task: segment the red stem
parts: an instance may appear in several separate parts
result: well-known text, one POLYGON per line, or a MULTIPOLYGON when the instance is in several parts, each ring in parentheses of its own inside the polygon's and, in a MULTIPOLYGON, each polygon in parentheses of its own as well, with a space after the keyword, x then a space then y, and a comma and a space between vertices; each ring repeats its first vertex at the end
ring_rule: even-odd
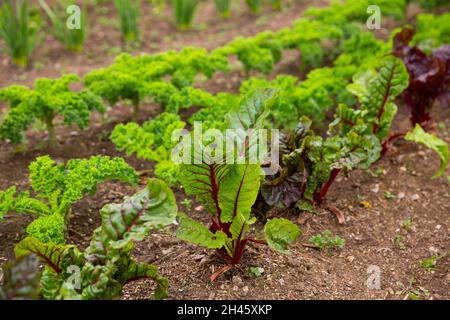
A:
POLYGON ((322 201, 325 197, 329 190, 329 189, 334 181, 341 171, 341 169, 333 169, 328 180, 322 187, 319 193, 315 193, 314 196, 314 201, 318 203, 322 201))
POLYGON ((393 133, 395 134, 391 134, 382 144, 382 148, 381 155, 382 156, 388 151, 390 143, 394 140, 398 138, 401 138, 405 136, 407 134, 405 133, 393 133))

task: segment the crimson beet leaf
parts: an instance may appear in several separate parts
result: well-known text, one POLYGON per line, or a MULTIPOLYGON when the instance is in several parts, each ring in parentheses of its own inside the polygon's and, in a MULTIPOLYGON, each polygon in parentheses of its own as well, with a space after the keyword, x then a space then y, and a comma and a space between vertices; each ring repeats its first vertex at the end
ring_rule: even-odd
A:
POLYGON ((416 32, 411 28, 406 27, 394 36, 393 54, 402 59, 409 73, 409 85, 402 95, 404 101, 410 110, 411 114, 410 119, 413 126, 420 124, 424 129, 429 129, 432 123, 431 114, 431 109, 435 101, 439 99, 443 102, 443 105, 448 105, 450 98, 449 90, 450 86, 450 45, 443 46, 437 49, 430 55, 428 55, 416 46, 410 46, 409 44, 416 32))

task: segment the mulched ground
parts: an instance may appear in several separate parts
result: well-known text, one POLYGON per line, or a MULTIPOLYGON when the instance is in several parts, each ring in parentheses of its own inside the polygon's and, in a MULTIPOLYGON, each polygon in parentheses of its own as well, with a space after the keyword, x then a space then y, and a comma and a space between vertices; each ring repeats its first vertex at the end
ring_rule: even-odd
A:
MULTIPOLYGON (((439 162, 436 155, 420 146, 400 141, 369 171, 353 171, 347 176, 340 176, 330 191, 327 202, 337 207, 345 216, 345 224, 339 224, 335 216, 322 207, 317 215, 282 212, 277 214, 300 224, 303 234, 292 248, 292 254, 288 256, 277 253, 261 245, 250 245, 241 265, 243 271, 231 271, 211 284, 208 277, 223 266, 223 262, 212 252, 179 240, 174 235, 174 229, 154 233, 136 246, 135 255, 138 260, 158 264, 161 273, 171 280, 170 299, 407 299, 411 292, 423 299, 450 299, 450 232, 450 185, 446 178, 430 179, 439 162), (325 253, 310 247, 308 238, 327 229, 346 240, 344 249, 325 253), (381 289, 367 289, 368 266, 379 266, 381 273, 381 289), (434 255, 441 257, 432 271, 420 267, 421 261, 434 255), (245 270, 253 265, 265 269, 260 277, 251 277, 245 270), (403 227, 406 219, 413 221, 409 228, 403 227)), ((144 41, 140 52, 152 53, 194 44, 211 49, 225 43, 238 35, 252 35, 267 29, 275 30, 291 25, 306 7, 327 4, 317 0, 306 6, 304 1, 293 1, 292 6, 279 13, 271 12, 269 8, 260 16, 253 16, 242 6, 237 6, 232 18, 223 22, 215 17, 213 3, 203 4, 197 17, 196 28, 186 33, 175 31, 168 12, 162 17, 151 16, 149 7, 144 4, 141 25, 144 41)), ((113 4, 107 3, 89 10, 92 23, 91 36, 83 54, 69 54, 48 35, 36 52, 33 67, 25 71, 12 66, 5 55, 0 54, 0 87, 15 83, 31 85, 36 77, 55 77, 67 72, 74 72, 81 75, 95 68, 108 65, 120 49, 120 34, 111 16, 114 11, 113 4)), ((99 154, 123 156, 109 140, 109 135, 116 123, 128 121, 130 117, 130 106, 120 105, 110 110, 106 121, 94 114, 92 128, 81 132, 75 128, 58 128, 59 148, 50 154, 59 161, 99 154)), ((109 182, 100 186, 98 193, 81 201, 74 206, 68 242, 84 247, 88 245, 92 231, 100 224, 99 209, 105 204, 116 201, 134 192, 128 185, 115 182, 109 182)), ((30 131, 28 135, 30 149, 22 153, 0 141, 0 189, 15 185, 22 191, 29 187, 27 166, 38 156, 51 152, 45 148, 37 148, 46 135, 40 132, 30 131)), ((13 257, 13 248, 24 236, 23 229, 33 218, 22 215, 9 214, 0 224, 0 264, 13 257)), ((237 90, 244 74, 238 70, 226 75, 220 74, 200 85, 212 92, 237 90)), ((151 299, 154 287, 150 281, 143 280, 126 286, 122 299, 151 299)), ((438 105, 433 112, 440 123, 439 136, 450 143, 450 109, 438 105)), ((297 71, 298 56, 289 54, 273 73, 289 72, 301 76, 297 71)), ((402 106, 395 122, 396 130, 408 129, 407 111, 402 106)), ((196 210, 195 201, 190 209, 180 204, 179 209, 206 223, 208 219, 204 213, 196 210)), ((139 119, 144 121, 161 111, 160 107, 147 103, 139 119)), ((152 170, 152 163, 126 157, 127 161, 138 170, 152 170)), ((175 190, 179 203, 186 197, 181 190, 175 190)), ((254 232, 260 235, 262 223, 256 225, 254 232)), ((145 175, 140 183, 145 186, 145 175)))

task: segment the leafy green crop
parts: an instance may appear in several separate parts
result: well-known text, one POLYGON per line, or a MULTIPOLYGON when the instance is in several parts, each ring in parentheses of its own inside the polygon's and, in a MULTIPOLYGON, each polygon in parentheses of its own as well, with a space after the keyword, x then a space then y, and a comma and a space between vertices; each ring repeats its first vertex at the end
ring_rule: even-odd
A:
POLYGON ((0 37, 6 45, 5 50, 11 57, 14 63, 22 67, 26 67, 28 65, 30 57, 37 43, 38 38, 37 33, 40 28, 40 22, 37 16, 31 14, 28 0, 5 0, 0 8, 0 37))
POLYGON ((18 85, 13 85, 0 90, 0 101, 7 101, 10 105, 9 109, 0 121, 0 139, 7 139, 13 143, 19 143, 25 138, 23 133, 34 121, 39 120, 45 124, 49 136, 48 143, 52 148, 56 145, 55 125, 54 121, 57 116, 62 116, 64 124, 68 126, 75 124, 82 129, 88 126, 90 119, 90 113, 95 110, 103 112, 104 108, 100 97, 88 90, 84 90, 77 92, 73 91, 69 88, 71 83, 80 81, 79 77, 72 74, 67 74, 58 79, 54 79, 40 78, 35 81, 35 85, 33 89, 18 85))
POLYGON ((139 41, 139 16, 141 0, 115 0, 114 2, 117 9, 119 13, 121 29, 123 40, 125 44, 130 44, 135 43, 139 41))
MULTIPOLYGON (((191 164, 181 164, 180 179, 187 195, 194 195, 211 216, 212 221, 209 228, 185 215, 180 216, 180 226, 177 232, 177 236, 182 239, 211 249, 216 249, 232 264, 239 263, 248 241, 261 242, 247 237, 250 226, 256 222, 256 218, 251 216, 251 209, 258 195, 260 182, 260 165, 247 163, 239 164, 226 164, 224 159, 214 159, 206 153, 199 157, 203 152, 205 147, 202 141, 193 141, 194 152, 191 164)), ((240 129, 257 129, 261 127, 264 118, 268 113, 268 109, 274 94, 272 90, 257 90, 254 94, 248 95, 228 116, 229 128, 240 129)), ((264 231, 267 243, 273 248, 286 253, 288 243, 294 242, 300 233, 297 227, 285 219, 273 219, 267 223, 264 231)), ((242 148, 242 140, 238 140, 242 148)))
POLYGON ((185 123, 181 121, 178 115, 170 113, 162 113, 155 118, 145 123, 141 127, 135 123, 121 124, 116 126, 111 136, 111 139, 119 150, 126 151, 128 156, 135 154, 138 158, 156 162, 155 171, 156 176, 162 179, 168 183, 173 184, 177 182, 178 170, 178 165, 171 161, 171 153, 177 142, 172 140, 172 134, 174 130, 184 128, 185 123))
MULTIPOLYGON (((325 141, 325 152, 328 148, 326 143, 339 144, 344 143, 345 147, 341 149, 341 153, 337 158, 335 154, 331 154, 329 158, 319 153, 314 156, 314 160, 310 158, 313 162, 317 162, 317 176, 321 190, 314 190, 316 201, 323 198, 337 174, 341 169, 363 168, 367 169, 379 157, 380 145, 388 136, 391 124, 397 111, 394 99, 408 86, 408 74, 401 60, 391 57, 387 57, 383 61, 378 73, 369 71, 355 75, 353 84, 348 86, 349 91, 358 97, 360 105, 359 109, 352 109, 342 103, 338 108, 334 121, 330 125, 329 133, 337 133, 325 141), (327 162, 331 171, 322 167, 327 162), (321 180, 326 176, 328 180, 321 180)), ((309 184, 306 190, 306 194, 312 194, 310 191, 312 186, 316 185, 316 181, 309 184)))
POLYGON ((48 155, 38 158, 30 164, 30 179, 33 192, 37 196, 33 196, 28 192, 16 193, 16 188, 12 187, 0 193, 0 219, 8 212, 31 214, 37 217, 27 228, 27 233, 45 243, 50 242, 58 244, 66 243, 64 234, 70 218, 72 205, 87 194, 95 194, 98 183, 107 180, 116 179, 133 184, 137 184, 137 173, 121 158, 111 159, 105 156, 95 156, 88 159, 72 159, 65 164, 57 164, 48 155))
MULTIPOLYGON (((295 128, 301 115, 306 115, 312 118, 316 125, 320 125, 324 118, 326 113, 336 102, 352 105, 356 104, 356 99, 350 92, 345 89, 352 75, 359 70, 380 63, 376 58, 391 50, 380 41, 376 40, 370 33, 360 31, 345 41, 343 46, 345 50, 338 60, 340 64, 330 68, 319 68, 309 73, 306 80, 302 82, 292 76, 279 76, 273 82, 257 78, 252 78, 244 82, 240 90, 241 96, 224 93, 213 95, 200 89, 189 87, 185 87, 179 90, 169 84, 158 82, 152 83, 154 88, 148 96, 153 96, 155 100, 164 105, 166 111, 177 113, 182 109, 194 107, 201 109, 194 113, 188 121, 192 125, 197 121, 201 121, 205 130, 210 128, 225 129, 226 125, 224 119, 227 113, 238 105, 242 97, 256 89, 269 87, 280 89, 279 93, 270 110, 268 120, 274 127, 295 128), (358 54, 360 50, 366 53, 365 55, 358 54)), ((161 139, 157 144, 153 139, 144 138, 138 132, 146 131, 134 124, 126 126, 120 125, 112 139, 120 150, 124 150, 131 154, 135 153, 141 158, 158 162, 157 171, 175 171, 174 166, 167 163, 168 157, 147 156, 148 150, 165 150, 164 154, 169 154, 167 147, 163 147, 161 139), (164 170, 158 170, 163 166, 164 170)), ((222 50, 214 53, 226 55, 222 50)), ((175 179, 165 180, 172 183, 175 179)))
POLYGON ((277 33, 277 37, 281 41, 283 48, 297 49, 300 51, 301 61, 301 69, 304 70, 308 68, 316 68, 322 65, 327 60, 331 60, 338 53, 339 45, 338 47, 339 40, 345 36, 344 31, 347 25, 339 26, 326 22, 309 19, 301 19, 294 22, 292 29, 283 29, 277 33))
POLYGON ((343 104, 339 106, 334 120, 330 125, 329 136, 325 138, 314 134, 311 128, 312 121, 306 117, 302 117, 296 129, 283 133, 280 138, 280 170, 278 174, 267 178, 261 187, 261 192, 267 204, 280 207, 289 207, 295 204, 302 210, 313 210, 312 203, 321 201, 325 196, 334 180, 341 170, 366 169, 379 158, 381 150, 381 143, 387 136, 392 121, 397 109, 393 101, 408 85, 408 75, 402 62, 395 58, 389 57, 384 60, 378 74, 372 71, 357 75, 354 84, 348 86, 349 90, 358 97, 360 104, 359 109, 353 109, 343 104))
POLYGON ((426 14, 419 14, 416 19, 416 33, 412 41, 414 45, 418 45, 422 50, 429 54, 436 48, 440 47, 442 45, 450 43, 450 13, 444 13, 440 15, 426 14))
POLYGON ((336 75, 336 69, 328 68, 318 68, 309 73, 306 80, 301 82, 295 77, 287 75, 281 75, 272 81, 256 78, 251 78, 243 82, 241 89, 241 93, 245 94, 257 88, 272 87, 280 90, 278 98, 271 111, 270 120, 274 127, 289 128, 295 128, 299 118, 303 115, 310 117, 318 127, 321 125, 328 110, 333 107, 335 102, 333 98, 341 102, 352 102, 350 93, 344 94, 347 83, 347 79, 340 77, 336 75))
POLYGON ((156 282, 157 287, 154 295, 155 299, 161 299, 167 296, 168 280, 164 277, 158 274, 156 266, 146 263, 139 263, 135 261, 132 255, 134 241, 142 241, 152 229, 158 229, 172 224, 175 220, 177 209, 175 198, 171 190, 161 180, 153 179, 148 182, 148 186, 134 195, 126 198, 122 203, 106 205, 101 211, 102 225, 94 231, 90 245, 83 253, 76 246, 41 242, 37 238, 27 237, 18 244, 15 250, 18 259, 31 253, 36 254, 45 265, 40 284, 43 298, 48 299, 112 299, 120 296, 123 286, 132 281, 148 278, 156 282))
POLYGON ((393 17, 398 20, 404 19, 407 5, 407 0, 346 0, 344 1, 334 2, 329 6, 317 8, 311 8, 305 11, 304 15, 307 17, 313 17, 322 21, 335 24, 351 22, 352 21, 363 23, 365 23, 368 17, 367 8, 372 5, 375 5, 379 7, 383 17, 390 16, 388 17, 393 17))
POLYGON ((135 57, 128 54, 119 55, 111 66, 93 71, 84 77, 84 82, 92 91, 101 96, 111 104, 115 104, 120 100, 130 100, 133 105, 133 121, 136 122, 141 102, 147 97, 153 96, 156 101, 164 105, 169 104, 169 99, 176 89, 192 85, 195 77, 200 73, 210 78, 216 71, 229 71, 229 62, 225 57, 215 54, 209 54, 205 49, 186 47, 179 52, 171 51, 150 56, 146 55, 135 57), (170 77, 170 84, 163 81, 166 77, 170 77))
POLYGON ((224 18, 227 18, 231 16, 231 8, 232 0, 214 0, 217 12, 224 18))
POLYGON ((259 13, 261 11, 262 5, 262 0, 246 0, 246 2, 249 8, 252 13, 259 13))
POLYGON ((66 11, 69 6, 74 4, 74 1, 68 0, 60 0, 56 1, 52 9, 45 0, 39 0, 39 3, 46 13, 50 20, 53 28, 52 32, 55 38, 65 46, 69 50, 77 52, 81 51, 86 40, 88 33, 87 10, 85 9, 81 10, 80 24, 79 28, 70 29, 67 25, 67 15, 66 11))
POLYGON ((189 118, 189 122, 192 126, 196 122, 201 122, 204 130, 215 128, 221 130, 226 128, 226 124, 225 117, 229 111, 238 106, 241 99, 241 97, 227 93, 219 93, 211 100, 207 103, 200 106, 203 107, 189 118))
POLYGON ((254 70, 265 73, 269 73, 277 62, 281 59, 283 48, 280 41, 273 32, 265 31, 253 37, 249 37, 247 38, 239 36, 226 45, 217 49, 213 50, 213 53, 228 57, 233 55, 237 56, 239 60, 244 66, 246 71, 254 70))
POLYGON ((176 23, 177 27, 181 30, 188 30, 191 26, 198 6, 199 0, 172 0, 173 9, 176 23))

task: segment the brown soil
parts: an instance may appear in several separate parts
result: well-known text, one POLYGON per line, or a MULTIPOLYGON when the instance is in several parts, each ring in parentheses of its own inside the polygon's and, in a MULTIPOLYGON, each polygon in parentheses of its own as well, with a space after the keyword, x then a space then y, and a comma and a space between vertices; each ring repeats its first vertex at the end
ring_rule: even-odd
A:
MULTIPOLYGON (((339 224, 335 216, 323 206, 317 215, 283 212, 278 214, 300 224, 303 234, 288 256, 277 253, 261 245, 250 244, 240 267, 244 270, 251 266, 264 268, 263 275, 255 278, 239 270, 230 271, 211 284, 208 277, 225 264, 212 252, 179 240, 174 235, 174 229, 154 233, 136 246, 135 255, 138 260, 158 264, 161 273, 170 279, 169 299, 405 299, 412 291, 423 299, 450 299, 450 219, 450 187, 445 177, 435 180, 429 179, 438 165, 438 158, 429 151, 413 144, 400 141, 369 171, 353 171, 347 176, 341 175, 333 186, 326 202, 335 206, 345 215, 345 224, 339 224), (311 247, 308 238, 327 229, 346 240, 344 249, 325 253, 311 247), (381 271, 381 286, 380 290, 367 288, 367 267, 377 265, 381 271), (420 261, 434 255, 441 256, 433 270, 428 271, 420 267, 420 261), (406 229, 402 222, 411 218, 412 226, 406 229)), ((251 35, 266 29, 274 30, 291 25, 306 6, 303 1, 293 1, 293 6, 280 13, 266 12, 256 18, 237 6, 234 16, 226 21, 219 21, 214 14, 212 3, 202 4, 194 30, 186 33, 177 32, 166 18, 153 16, 145 4, 141 28, 145 41, 140 51, 150 53, 170 49, 178 49, 186 45, 197 45, 212 49, 239 35, 251 35)), ((21 153, 8 144, 0 142, 0 190, 15 185, 22 191, 29 187, 27 166, 38 156, 49 153, 59 161, 99 154, 122 156, 138 170, 153 169, 153 164, 120 154, 109 140, 109 135, 116 123, 128 121, 130 117, 130 108, 121 105, 110 110, 107 122, 97 115, 93 115, 93 124, 89 130, 80 131, 75 128, 62 128, 58 130, 59 148, 54 151, 36 147, 46 138, 42 132, 30 131, 28 135, 29 150, 21 153)), ((31 85, 36 77, 54 77, 66 72, 74 72, 81 75, 91 70, 111 63, 120 44, 120 35, 109 18, 114 12, 113 4, 109 3, 91 9, 92 25, 91 36, 83 54, 69 54, 49 36, 36 52, 34 68, 24 71, 10 65, 6 56, 0 54, 1 72, 0 87, 15 83, 31 85)), ((74 206, 68 242, 84 247, 88 245, 91 233, 100 223, 99 210, 104 204, 121 200, 124 195, 133 194, 133 188, 121 183, 109 182, 100 186, 97 194, 81 201, 74 206)), ((13 248, 24 236, 23 228, 33 219, 29 216, 10 214, 0 223, 0 264, 13 257, 13 248)), ((237 71, 229 75, 219 75, 201 85, 212 92, 236 90, 244 75, 237 71)), ((126 286, 122 299, 151 299, 154 287, 151 282, 143 280, 126 286)), ((434 110, 435 118, 442 122, 439 136, 450 143, 450 110, 439 107, 434 110)), ((280 64, 275 73, 296 71, 297 56, 290 56, 280 64)), ((146 103, 139 119, 143 121, 160 112, 160 107, 146 103)), ((406 111, 402 109, 395 122, 396 130, 406 130, 409 126, 406 111)), ((179 204, 180 210, 188 213, 206 223, 208 219, 205 213, 196 210, 195 201, 191 210, 179 204)), ((181 190, 175 190, 178 201, 185 198, 181 190)), ((256 225, 254 232, 260 235, 262 223, 256 225)), ((313 7, 322 4, 314 0, 313 7)), ((142 177, 141 185, 145 184, 146 177, 142 177)))

